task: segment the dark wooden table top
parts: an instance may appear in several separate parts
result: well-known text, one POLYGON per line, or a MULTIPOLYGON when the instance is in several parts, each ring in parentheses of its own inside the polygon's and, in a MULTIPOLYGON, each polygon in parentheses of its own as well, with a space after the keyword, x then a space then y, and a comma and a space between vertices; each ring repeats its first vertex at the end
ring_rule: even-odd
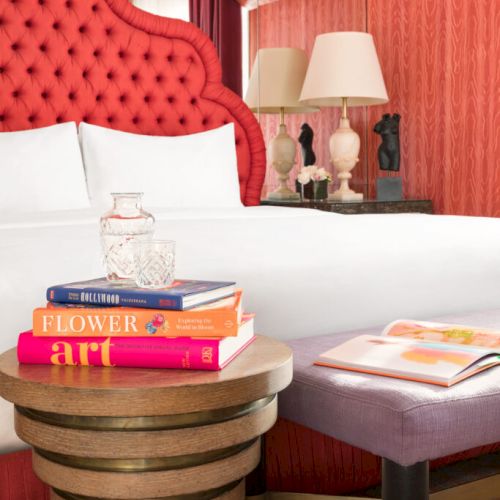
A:
POLYGON ((261 200, 261 205, 287 207, 308 208, 337 213, 346 214, 372 214, 395 213, 422 213, 433 214, 432 200, 408 200, 390 201, 368 200, 345 202, 331 200, 319 201, 311 201, 307 200, 301 201, 269 200, 261 200))

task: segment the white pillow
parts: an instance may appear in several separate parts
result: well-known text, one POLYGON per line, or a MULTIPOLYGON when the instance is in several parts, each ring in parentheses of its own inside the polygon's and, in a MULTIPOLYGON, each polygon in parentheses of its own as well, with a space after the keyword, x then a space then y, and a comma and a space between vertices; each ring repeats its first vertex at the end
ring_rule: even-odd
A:
POLYGON ((22 131, 0 133, 0 213, 13 213, 87 208, 90 206, 86 187, 84 170, 80 151, 76 126, 74 121, 47 127, 22 131))
POLYGON ((190 135, 170 137, 141 135, 118 131, 81 122, 79 130, 90 198, 92 206, 102 208, 107 207, 111 204, 110 192, 144 192, 143 200, 145 208, 154 207, 241 207, 236 154, 234 127, 232 123, 213 130, 190 135))

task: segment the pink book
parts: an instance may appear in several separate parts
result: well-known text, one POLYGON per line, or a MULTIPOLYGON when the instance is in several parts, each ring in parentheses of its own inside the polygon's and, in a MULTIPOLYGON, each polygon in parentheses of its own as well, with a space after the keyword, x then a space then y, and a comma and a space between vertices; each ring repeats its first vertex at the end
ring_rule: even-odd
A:
POLYGON ((173 338, 117 337, 37 337, 30 331, 20 334, 17 348, 18 362, 28 364, 45 364, 79 366, 109 366, 206 370, 220 370, 239 354, 242 350, 254 340, 253 318, 249 318, 240 326, 237 337, 211 338, 195 338, 177 337, 173 338))

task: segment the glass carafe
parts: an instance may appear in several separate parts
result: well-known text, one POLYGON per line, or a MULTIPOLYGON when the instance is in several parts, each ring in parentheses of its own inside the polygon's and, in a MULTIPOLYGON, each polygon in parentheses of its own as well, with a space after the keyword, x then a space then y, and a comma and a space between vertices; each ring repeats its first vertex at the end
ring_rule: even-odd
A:
POLYGON ((100 222, 101 243, 108 280, 113 281, 124 280, 134 280, 134 247, 131 243, 148 240, 152 238, 154 227, 154 216, 142 209, 142 193, 110 193, 113 197, 113 208, 102 216, 100 222))

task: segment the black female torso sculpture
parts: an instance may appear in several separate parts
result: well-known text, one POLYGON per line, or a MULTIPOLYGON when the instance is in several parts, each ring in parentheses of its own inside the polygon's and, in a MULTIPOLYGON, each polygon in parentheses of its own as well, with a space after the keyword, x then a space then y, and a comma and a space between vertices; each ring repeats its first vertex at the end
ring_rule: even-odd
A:
POLYGON ((401 118, 399 114, 384 114, 381 120, 375 125, 374 132, 381 135, 382 141, 378 149, 378 155, 380 170, 399 171, 400 165, 399 123, 401 118))
POLYGON ((301 132, 299 136, 298 141, 301 145, 303 162, 303 166, 307 166, 314 165, 316 161, 316 157, 314 152, 312 146, 314 135, 313 129, 306 123, 303 123, 301 127, 301 132))

